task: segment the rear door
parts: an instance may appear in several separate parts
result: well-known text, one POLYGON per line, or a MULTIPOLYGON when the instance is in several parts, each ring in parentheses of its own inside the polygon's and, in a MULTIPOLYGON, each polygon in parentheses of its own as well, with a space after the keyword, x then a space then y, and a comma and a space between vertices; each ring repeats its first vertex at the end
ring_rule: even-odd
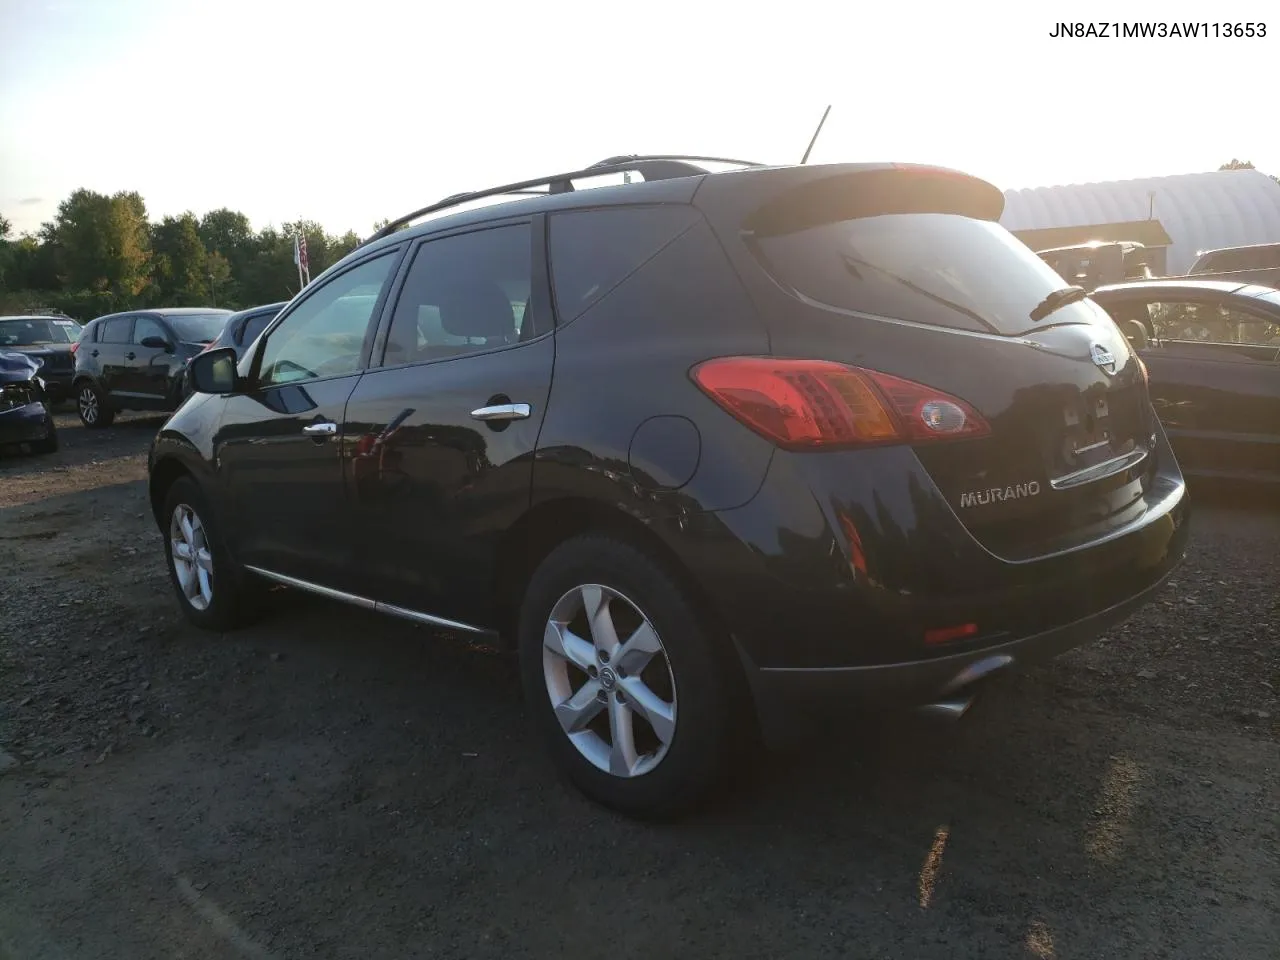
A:
POLYGON ((377 344, 383 363, 359 382, 348 406, 347 461, 359 547, 357 566, 364 595, 439 617, 477 624, 491 623, 494 562, 500 538, 529 507, 534 453, 551 383, 555 349, 543 248, 543 221, 515 221, 423 241, 411 252, 389 324, 377 344))
POLYGON ((1152 401, 1185 470, 1201 475, 1280 477, 1280 314, 1271 314, 1250 298, 1228 294, 1188 296, 1167 293, 1112 308, 1112 314, 1135 307, 1146 311, 1156 337, 1141 354, 1150 372, 1152 401))
POLYGON ((107 395, 116 403, 127 402, 129 394, 129 362, 126 358, 131 351, 132 328, 136 319, 131 315, 106 319, 100 326, 97 342, 85 345, 90 348, 90 357, 97 365, 102 386, 107 395))

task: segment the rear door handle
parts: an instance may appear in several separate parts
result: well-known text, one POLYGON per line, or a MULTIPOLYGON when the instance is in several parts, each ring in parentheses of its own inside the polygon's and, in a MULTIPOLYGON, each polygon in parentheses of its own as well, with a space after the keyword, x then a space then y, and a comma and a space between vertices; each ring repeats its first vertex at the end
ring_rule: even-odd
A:
POLYGON ((335 435, 337 431, 337 425, 333 422, 318 422, 306 426, 302 428, 302 433, 309 436, 328 436, 335 435))
POLYGON ((531 406, 526 403, 509 403, 481 407, 474 410, 470 414, 473 419, 487 422, 498 421, 503 421, 528 418, 531 414, 531 406))

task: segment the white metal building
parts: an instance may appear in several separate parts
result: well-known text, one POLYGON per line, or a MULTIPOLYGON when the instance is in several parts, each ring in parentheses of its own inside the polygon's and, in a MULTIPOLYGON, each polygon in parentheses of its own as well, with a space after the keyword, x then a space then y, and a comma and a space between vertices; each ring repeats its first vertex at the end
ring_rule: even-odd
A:
POLYGON ((1200 251, 1246 244, 1280 242, 1280 184, 1258 170, 1244 169, 1108 182, 1006 190, 1006 206, 1000 222, 1035 249, 1090 241, 1131 239, 1160 247, 1166 235, 1169 243, 1152 267, 1163 261, 1163 274, 1184 274, 1200 251), (1139 221, 1159 221, 1147 230, 1143 230, 1139 221))

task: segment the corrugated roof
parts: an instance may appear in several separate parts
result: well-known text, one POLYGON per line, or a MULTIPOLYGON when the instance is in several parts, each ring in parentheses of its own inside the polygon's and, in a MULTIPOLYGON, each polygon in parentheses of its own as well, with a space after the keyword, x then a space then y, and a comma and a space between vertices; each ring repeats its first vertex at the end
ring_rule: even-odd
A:
POLYGON ((1168 248, 1166 264, 1169 272, 1184 273, 1200 251, 1244 244, 1280 242, 1280 185, 1260 171, 1246 169, 1108 182, 1039 187, 1005 191, 1006 204, 1000 222, 1014 233, 1069 227, 1098 226, 1149 219, 1157 219, 1172 242, 1168 248))

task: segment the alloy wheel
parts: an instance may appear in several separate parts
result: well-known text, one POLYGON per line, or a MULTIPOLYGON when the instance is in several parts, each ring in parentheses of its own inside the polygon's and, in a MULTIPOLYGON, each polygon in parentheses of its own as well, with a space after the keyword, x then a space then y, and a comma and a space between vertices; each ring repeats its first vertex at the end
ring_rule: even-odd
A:
POLYGON ((652 771, 664 759, 674 737, 677 715, 677 698, 671 665, 657 631, 636 604, 614 589, 598 584, 584 584, 566 592, 555 605, 545 627, 543 645, 543 669, 546 688, 561 728, 580 754, 600 770, 625 779, 652 771))
POLYGON ((200 518, 192 508, 185 504, 180 504, 174 509, 171 519, 169 533, 172 562, 176 577, 184 597, 195 610, 207 610, 213 600, 213 560, 205 529, 200 518))
POLYGON ((80 392, 78 398, 79 414, 86 424, 92 424, 97 421, 99 413, 99 406, 96 392, 90 386, 84 386, 80 392))

